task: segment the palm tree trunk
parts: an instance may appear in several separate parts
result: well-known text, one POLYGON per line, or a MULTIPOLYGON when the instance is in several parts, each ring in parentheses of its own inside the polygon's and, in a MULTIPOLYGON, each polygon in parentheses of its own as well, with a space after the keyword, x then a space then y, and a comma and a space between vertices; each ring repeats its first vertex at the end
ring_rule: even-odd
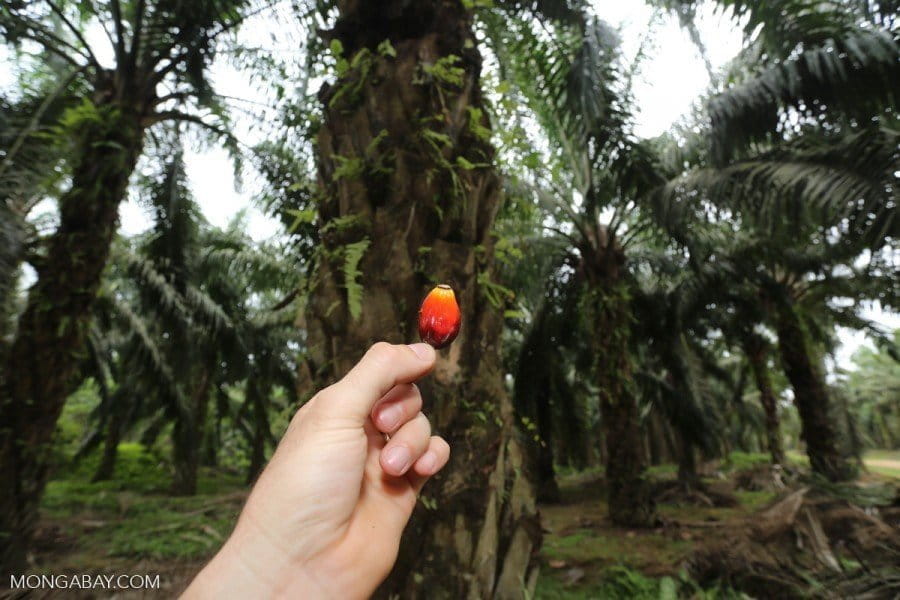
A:
POLYGON ((688 366, 679 350, 687 353, 687 348, 682 343, 672 346, 667 361, 669 374, 668 381, 675 391, 671 408, 671 416, 677 442, 678 464, 678 470, 677 475, 679 483, 683 490, 700 489, 701 481, 697 468, 697 442, 689 436, 694 432, 686 430, 686 418, 682 415, 695 400, 695 396, 690 378, 688 366))
POLYGON ((773 464, 783 465, 785 460, 784 452, 782 443, 776 397, 773 391, 766 358, 766 343, 757 334, 752 334, 744 340, 744 350, 749 362, 760 397, 760 402, 764 410, 767 446, 771 456, 773 464))
POLYGON ((648 460, 650 465, 658 465, 663 462, 662 455, 662 450, 661 446, 663 442, 662 435, 658 422, 658 416, 655 410, 650 415, 647 424, 644 435, 646 439, 646 443, 648 460))
POLYGON ((686 490, 693 489, 698 489, 701 485, 701 481, 697 469, 696 454, 696 450, 693 445, 681 435, 679 433, 679 454, 677 475, 679 484, 686 490))
POLYGON ((549 393, 537 398, 536 415, 537 434, 539 439, 535 444, 537 453, 536 464, 537 498, 543 502, 557 502, 560 498, 560 491, 555 475, 553 444, 554 440, 553 431, 553 418, 550 403, 551 397, 549 393))
POLYGON ((419 383, 434 429, 449 441, 454 451, 449 466, 424 491, 439 506, 433 511, 420 506, 406 531, 396 567, 378 594, 412 598, 520 598, 524 582, 532 581, 534 549, 541 539, 532 490, 510 400, 504 385, 500 351, 504 299, 490 281, 494 271, 492 225, 501 201, 479 81, 481 61, 472 31, 472 16, 461 0, 391 0, 379 2, 338 1, 339 18, 330 36, 340 41, 351 67, 320 93, 325 111, 317 142, 322 246, 307 309, 309 363, 322 384, 343 375, 371 344, 381 339, 397 343, 415 341, 416 312, 422 297, 435 282, 450 282, 457 292, 463 315, 461 334, 450 348, 441 352, 434 375, 419 383), (353 253, 363 254, 356 270, 353 253))
POLYGON ((16 290, 23 251, 24 234, 22 219, 7 204, 6 199, 0 199, 0 361, 4 360, 14 329, 13 318, 15 306, 16 290))
POLYGON ((174 479, 172 486, 173 493, 177 495, 196 495, 198 474, 201 454, 202 436, 206 420, 210 388, 212 379, 210 369, 205 367, 201 371, 198 381, 190 400, 189 413, 180 415, 175 424, 173 435, 174 479))
POLYGON ((60 225, 50 239, 45 260, 39 267, 37 283, 31 288, 25 310, 19 319, 17 333, 5 361, 0 402, 0 573, 21 566, 37 520, 37 508, 48 474, 48 450, 65 400, 78 384, 77 369, 82 357, 90 312, 108 258, 111 242, 116 230, 118 209, 142 146, 143 132, 139 125, 122 111, 98 109, 98 120, 84 123, 78 135, 80 157, 74 168, 72 187, 60 199, 60 225))
POLYGON ((251 440, 251 455, 246 480, 249 485, 254 482, 265 465, 266 459, 265 451, 266 447, 266 441, 270 436, 268 417, 263 395, 258 387, 259 382, 248 382, 248 401, 252 402, 253 418, 253 426, 251 440))
MULTIPOLYGON (((113 405, 109 420, 103 451, 99 465, 92 479, 93 482, 110 480, 113 477, 118 453, 118 448, 123 431, 125 419, 124 408, 126 407, 113 405)), ((113 401, 119 401, 118 393, 113 401)), ((116 402, 116 404, 121 404, 121 402, 116 402)))
POLYGON ((651 527, 656 521, 655 506, 649 484, 645 478, 646 462, 636 399, 633 393, 631 380, 633 371, 630 344, 630 313, 625 291, 613 272, 605 274, 590 291, 592 313, 589 318, 594 324, 593 338, 595 346, 597 385, 600 391, 600 405, 606 451, 606 478, 608 489, 608 505, 610 518, 614 523, 629 527, 651 527))
POLYGON ((779 349, 785 373, 792 385, 801 422, 801 437, 805 442, 812 469, 832 481, 839 481, 853 478, 855 473, 840 451, 836 428, 830 409, 830 399, 821 374, 811 357, 805 329, 793 307, 788 305, 779 305, 776 316, 776 324, 779 341, 779 349))

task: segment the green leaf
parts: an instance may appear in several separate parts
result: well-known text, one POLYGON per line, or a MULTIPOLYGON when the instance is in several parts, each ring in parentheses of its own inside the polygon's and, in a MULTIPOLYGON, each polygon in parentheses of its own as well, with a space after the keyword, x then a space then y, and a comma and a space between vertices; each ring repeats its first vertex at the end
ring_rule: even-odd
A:
POLYGON ((378 54, 382 56, 387 57, 396 58, 397 54, 395 49, 391 43, 389 39, 385 39, 378 45, 377 50, 378 54))
POLYGON ((661 579, 659 583, 659 600, 677 600, 677 593, 675 580, 667 576, 661 579))
POLYGON ((303 210, 295 209, 289 209, 284 212, 296 218, 288 229, 288 233, 293 233, 303 224, 311 224, 315 222, 317 214, 315 209, 307 209, 303 210))
POLYGON ((458 156, 456 159, 457 166, 465 170, 473 170, 481 168, 487 168, 491 164, 482 162, 476 163, 471 162, 463 156, 458 156))
POLYGON ((348 309, 353 320, 358 320, 361 314, 362 309, 363 287, 358 280, 362 273, 359 269, 359 264, 370 244, 370 240, 367 238, 357 242, 344 246, 344 263, 343 267, 344 283, 347 293, 348 309))

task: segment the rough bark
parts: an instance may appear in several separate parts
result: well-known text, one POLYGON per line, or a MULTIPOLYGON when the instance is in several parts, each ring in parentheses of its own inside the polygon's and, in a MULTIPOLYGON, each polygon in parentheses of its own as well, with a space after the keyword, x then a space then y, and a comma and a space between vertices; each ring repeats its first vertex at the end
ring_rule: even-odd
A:
POLYGON ((539 439, 537 443, 536 477, 537 499, 543 502, 557 502, 560 498, 560 491, 555 475, 553 446, 554 442, 552 408, 550 404, 550 394, 538 399, 536 409, 537 433, 539 439))
POLYGON ((792 386, 801 422, 801 436, 804 441, 812 469, 832 481, 852 479, 856 474, 841 452, 836 426, 831 413, 830 400, 824 380, 818 367, 812 359, 804 327, 794 308, 784 303, 777 308, 776 323, 779 342, 779 350, 785 372, 792 386))
POLYGON ((609 516, 614 523, 629 527, 650 527, 656 523, 655 505, 649 484, 645 477, 646 462, 638 409, 632 386, 633 367, 630 344, 631 322, 627 296, 623 283, 619 279, 618 263, 625 259, 611 256, 604 261, 603 277, 591 277, 590 320, 593 324, 593 340, 595 345, 597 384, 601 396, 600 405, 606 451, 606 470, 609 516))
MULTIPOLYGON (((102 453, 100 461, 92 479, 93 482, 110 480, 113 477, 118 454, 118 448, 121 438, 124 426, 125 417, 123 407, 119 406, 113 406, 108 425, 102 453)), ((119 400, 117 393, 115 400, 119 400)))
MULTIPOLYGON (((554 386, 554 378, 557 374, 558 349, 547 347, 548 337, 546 329, 547 313, 542 309, 537 315, 531 329, 523 342, 516 364, 514 376, 513 402, 516 416, 523 425, 526 443, 526 456, 535 478, 537 500, 541 502, 555 502, 559 500, 560 492, 555 476, 554 460, 555 428, 553 409, 553 402, 563 402, 565 396, 554 386)), ((564 418, 568 418, 567 411, 563 410, 564 418)), ((569 443, 573 443, 572 439, 565 439, 569 443)), ((566 430, 566 424, 560 424, 566 430)))
POLYGON ((8 199, 0 198, 0 360, 5 360, 7 347, 12 342, 11 337, 13 333, 13 314, 15 310, 15 293, 21 265, 25 238, 22 218, 8 206, 8 199))
POLYGON ((311 373, 321 385, 342 376, 375 341, 413 342, 419 301, 435 282, 451 283, 456 290, 463 315, 461 334, 452 346, 440 353, 435 373, 420 384, 434 431, 444 436, 454 449, 450 464, 423 492, 437 508, 418 507, 403 539, 396 568, 378 594, 412 598, 520 598, 533 570, 533 551, 541 538, 532 491, 503 378, 499 347, 503 308, 491 284, 494 248, 491 230, 501 199, 478 81, 481 63, 472 31, 471 13, 459 0, 393 1, 380 2, 338 1, 339 19, 329 36, 340 41, 350 68, 319 93, 326 112, 318 137, 320 254, 311 285, 306 316, 311 373), (351 258, 362 249, 362 258, 355 270, 351 258))
POLYGON ((767 361, 768 344, 756 334, 752 334, 744 340, 744 350, 751 368, 756 386, 760 396, 760 402, 764 410, 767 447, 770 453, 773 464, 784 464, 785 459, 780 429, 780 422, 778 414, 776 397, 773 391, 767 361))
POLYGON ((196 385, 191 395, 188 411, 180 415, 176 421, 173 433, 173 451, 174 477, 172 487, 172 492, 177 495, 196 495, 198 475, 201 455, 201 442, 207 415, 212 380, 210 368, 205 367, 200 370, 196 385))
POLYGON ((252 394, 252 398, 248 398, 248 401, 252 401, 253 421, 252 435, 250 440, 251 444, 251 454, 247 474, 247 483, 251 484, 256 480, 266 463, 266 441, 271 437, 265 403, 261 392, 258 388, 259 383, 254 381, 252 390, 248 387, 248 394, 252 394))
POLYGON ((678 435, 679 447, 678 470, 677 475, 679 484, 685 489, 696 489, 701 487, 701 481, 697 470, 696 451, 695 446, 685 439, 683 435, 678 435))
POLYGON ((77 384, 76 371, 82 357, 91 307, 94 301, 116 228, 118 207, 141 149, 143 133, 137 120, 118 110, 98 109, 98 120, 84 123, 79 132, 78 163, 74 166, 72 187, 60 199, 60 225, 49 241, 45 261, 39 266, 37 283, 30 289, 26 309, 19 319, 16 335, 5 362, 0 403, 0 573, 21 566, 36 522, 38 503, 48 475, 48 450, 64 401, 77 384))
MULTIPOLYGON (((677 443, 678 467, 678 481, 682 488, 686 490, 702 488, 701 480, 697 468, 696 456, 698 448, 698 444, 695 432, 687 430, 688 425, 692 419, 691 412, 691 407, 697 401, 689 373, 689 367, 685 361, 682 352, 688 352, 681 341, 670 340, 671 347, 667 349, 668 381, 675 391, 672 397, 669 409, 669 416, 675 426, 675 435, 677 443)), ((700 424, 694 424, 693 427, 700 427, 700 424)))

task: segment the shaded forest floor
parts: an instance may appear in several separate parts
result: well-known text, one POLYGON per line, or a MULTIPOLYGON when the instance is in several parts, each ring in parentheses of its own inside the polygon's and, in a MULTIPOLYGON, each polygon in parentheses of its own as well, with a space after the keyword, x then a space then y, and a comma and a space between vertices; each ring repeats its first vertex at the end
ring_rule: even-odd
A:
MULTIPOLYGON (((790 490, 780 492, 758 482, 767 462, 767 455, 733 453, 726 462, 707 464, 702 481, 710 497, 722 501, 709 505, 702 501, 671 494, 658 503, 660 525, 653 530, 623 529, 608 522, 606 505, 601 500, 605 494, 602 470, 568 474, 559 478, 561 498, 557 503, 542 505, 541 510, 545 531, 542 566, 536 597, 549 599, 642 598, 649 600, 668 598, 749 598, 723 582, 708 583, 702 586, 691 579, 687 567, 693 557, 718 550, 723 541, 743 530, 762 511, 786 495, 790 490)), ((900 484, 900 451, 873 451, 865 456, 866 471, 857 483, 861 489, 889 489, 900 484)), ((662 465, 649 469, 650 477, 660 489, 676 481, 676 466, 662 465)), ((808 466, 806 456, 790 452, 793 467, 803 469, 808 466)), ((816 582, 810 577, 810 597, 819 597, 815 590, 816 582)), ((900 577, 900 566, 890 577, 900 577)))
MULTIPOLYGON (((203 468, 197 496, 176 498, 168 494, 170 475, 163 459, 133 444, 122 444, 115 480, 89 484, 94 461, 90 458, 50 483, 43 504, 42 518, 33 573, 161 574, 163 589, 154 593, 118 595, 122 597, 171 597, 180 591, 229 533, 247 494, 241 475, 221 469, 203 468)), ((612 526, 606 518, 603 475, 600 469, 560 476, 561 501, 541 506, 546 533, 541 555, 541 573, 536 598, 741 598, 725 586, 714 583, 700 587, 686 574, 685 563, 697 552, 737 530, 749 515, 774 501, 778 491, 741 489, 739 482, 766 460, 766 456, 735 453, 726 463, 707 465, 706 490, 737 500, 730 506, 708 506, 671 498, 659 503, 660 526, 652 530, 628 530, 612 526)), ((863 483, 900 482, 900 452, 880 452, 866 458, 871 472, 862 478, 863 483)), ((660 486, 675 480, 675 466, 665 465, 651 468, 650 477, 660 486)), ((109 597, 102 593, 86 597, 109 597)), ((69 592, 64 597, 79 597, 69 592)))

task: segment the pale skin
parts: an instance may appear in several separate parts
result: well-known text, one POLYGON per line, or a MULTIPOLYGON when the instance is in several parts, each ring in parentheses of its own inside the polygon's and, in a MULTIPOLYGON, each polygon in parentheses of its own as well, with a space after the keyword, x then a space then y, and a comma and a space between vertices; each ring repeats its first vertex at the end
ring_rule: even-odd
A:
POLYGON ((273 456, 254 487, 230 538, 184 593, 183 599, 235 597, 262 598, 368 598, 387 576, 396 560, 401 536, 425 482, 447 464, 451 448, 441 437, 431 435, 431 425, 421 411, 422 398, 414 382, 429 373, 435 366, 436 353, 428 344, 396 345, 381 343, 374 345, 342 380, 323 390, 297 412, 273 456))

